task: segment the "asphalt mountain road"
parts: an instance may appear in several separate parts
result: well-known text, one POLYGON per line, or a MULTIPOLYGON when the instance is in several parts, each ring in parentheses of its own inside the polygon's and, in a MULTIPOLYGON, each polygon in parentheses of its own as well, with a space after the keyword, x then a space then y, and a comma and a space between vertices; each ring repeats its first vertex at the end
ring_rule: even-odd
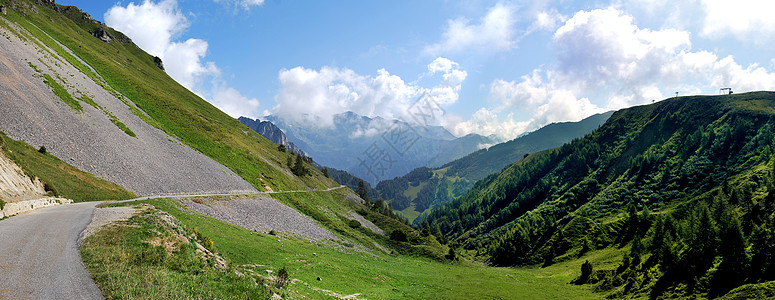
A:
MULTIPOLYGON (((45 208, 9 218, 0 222, 0 299, 103 299, 102 295, 83 265, 78 248, 81 234, 91 221, 95 208, 100 202, 89 202, 45 208)), ((141 197, 127 201, 134 201, 155 198, 171 198, 240 195, 236 194, 209 194, 141 197)), ((261 192, 257 194, 290 193, 309 192, 313 190, 291 191, 261 192)), ((331 191, 345 187, 340 186, 320 191, 331 191)))
POLYGON ((103 299, 102 294, 91 278, 82 263, 78 248, 79 238, 82 232, 91 221, 97 202, 91 202, 45 208, 0 221, 0 298, 15 299, 103 299))

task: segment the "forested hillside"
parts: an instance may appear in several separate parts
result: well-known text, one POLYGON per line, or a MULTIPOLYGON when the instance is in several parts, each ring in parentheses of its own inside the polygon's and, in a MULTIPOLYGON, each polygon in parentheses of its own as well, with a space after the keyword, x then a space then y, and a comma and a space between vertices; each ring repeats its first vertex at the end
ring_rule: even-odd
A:
MULTIPOLYGON (((709 296, 723 295, 737 286, 775 280, 773 224, 775 189, 775 158, 772 154, 775 138, 775 92, 756 92, 736 95, 681 97, 618 111, 600 128, 587 136, 555 149, 533 154, 477 183, 471 191, 451 203, 432 212, 422 225, 438 229, 456 245, 475 250, 495 265, 546 265, 583 256, 588 252, 603 249, 617 249, 625 254, 617 269, 597 270, 590 264, 583 265, 578 283, 596 283, 599 291, 607 291, 614 296, 633 294, 653 297, 697 294, 709 296)), ((761 286, 746 286, 737 296, 761 286)))
POLYGON ((593 131, 606 121, 613 112, 608 112, 591 116, 578 122, 571 122, 553 123, 518 138, 480 150, 435 168, 422 167, 415 169, 403 176, 380 182, 376 187, 382 198, 391 202, 394 209, 401 211, 403 215, 411 220, 423 213, 449 202, 454 198, 462 196, 473 186, 475 182, 484 178, 488 175, 501 171, 504 167, 519 160, 530 153, 560 146, 576 138, 581 137, 593 131))

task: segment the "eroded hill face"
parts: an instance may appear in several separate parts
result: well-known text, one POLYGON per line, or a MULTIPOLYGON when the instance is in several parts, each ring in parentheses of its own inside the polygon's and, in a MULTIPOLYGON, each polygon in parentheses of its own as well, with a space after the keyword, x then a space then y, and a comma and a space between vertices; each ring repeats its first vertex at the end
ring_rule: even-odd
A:
MULTIPOLYGON (((130 101, 101 81, 99 75, 82 73, 83 66, 91 68, 59 43, 52 44, 53 38, 41 32, 32 33, 0 16, 0 110, 0 129, 14 139, 23 140, 35 147, 46 146, 49 152, 64 161, 80 169, 111 181, 140 195, 192 192, 217 192, 256 191, 251 185, 227 168, 149 124, 140 117, 149 118, 130 101), (74 61, 82 63, 81 69, 73 65, 74 61)), ((133 68, 129 63, 124 68, 133 68)))
POLYGON ((34 199, 38 199, 44 197, 46 193, 43 185, 36 177, 34 180, 27 176, 22 169, 0 151, 0 199, 6 202, 15 202, 34 199))

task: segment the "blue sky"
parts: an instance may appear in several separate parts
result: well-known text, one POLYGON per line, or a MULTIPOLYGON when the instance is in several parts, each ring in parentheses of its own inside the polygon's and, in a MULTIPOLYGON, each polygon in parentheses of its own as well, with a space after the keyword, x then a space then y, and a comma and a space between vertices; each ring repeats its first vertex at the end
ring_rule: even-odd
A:
POLYGON ((364 115, 406 119, 406 109, 421 95, 431 95, 445 110, 444 118, 437 121, 457 136, 474 133, 508 139, 552 122, 579 120, 594 113, 657 101, 674 95, 715 94, 722 87, 732 87, 735 92, 775 89, 775 19, 768 14, 775 10, 775 1, 736 1, 708 0, 672 1, 621 0, 601 1, 340 1, 332 3, 320 1, 245 0, 153 0, 125 2, 59 0, 60 4, 77 6, 131 37, 141 48, 162 58, 169 74, 179 82, 234 117, 273 114, 297 122, 312 122, 317 126, 329 126, 333 115, 349 110, 364 115))

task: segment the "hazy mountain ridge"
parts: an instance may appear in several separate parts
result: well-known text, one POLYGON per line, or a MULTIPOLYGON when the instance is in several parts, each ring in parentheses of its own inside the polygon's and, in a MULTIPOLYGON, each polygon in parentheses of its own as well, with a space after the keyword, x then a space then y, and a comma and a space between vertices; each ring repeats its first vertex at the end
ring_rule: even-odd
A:
POLYGON ((444 163, 446 159, 453 159, 480 149, 483 142, 493 143, 492 138, 472 136, 456 138, 441 126, 419 126, 396 120, 387 120, 380 117, 371 118, 358 115, 352 112, 335 115, 333 126, 328 127, 311 124, 306 125, 295 122, 288 122, 284 119, 276 116, 268 116, 264 118, 273 123, 287 135, 289 140, 302 149, 317 162, 323 165, 346 171, 373 184, 380 180, 401 176, 418 167, 444 163), (387 141, 393 130, 402 130, 410 142, 406 145, 391 144, 387 141), (376 152, 386 154, 382 170, 370 169, 363 164, 374 163, 370 158, 376 152))

